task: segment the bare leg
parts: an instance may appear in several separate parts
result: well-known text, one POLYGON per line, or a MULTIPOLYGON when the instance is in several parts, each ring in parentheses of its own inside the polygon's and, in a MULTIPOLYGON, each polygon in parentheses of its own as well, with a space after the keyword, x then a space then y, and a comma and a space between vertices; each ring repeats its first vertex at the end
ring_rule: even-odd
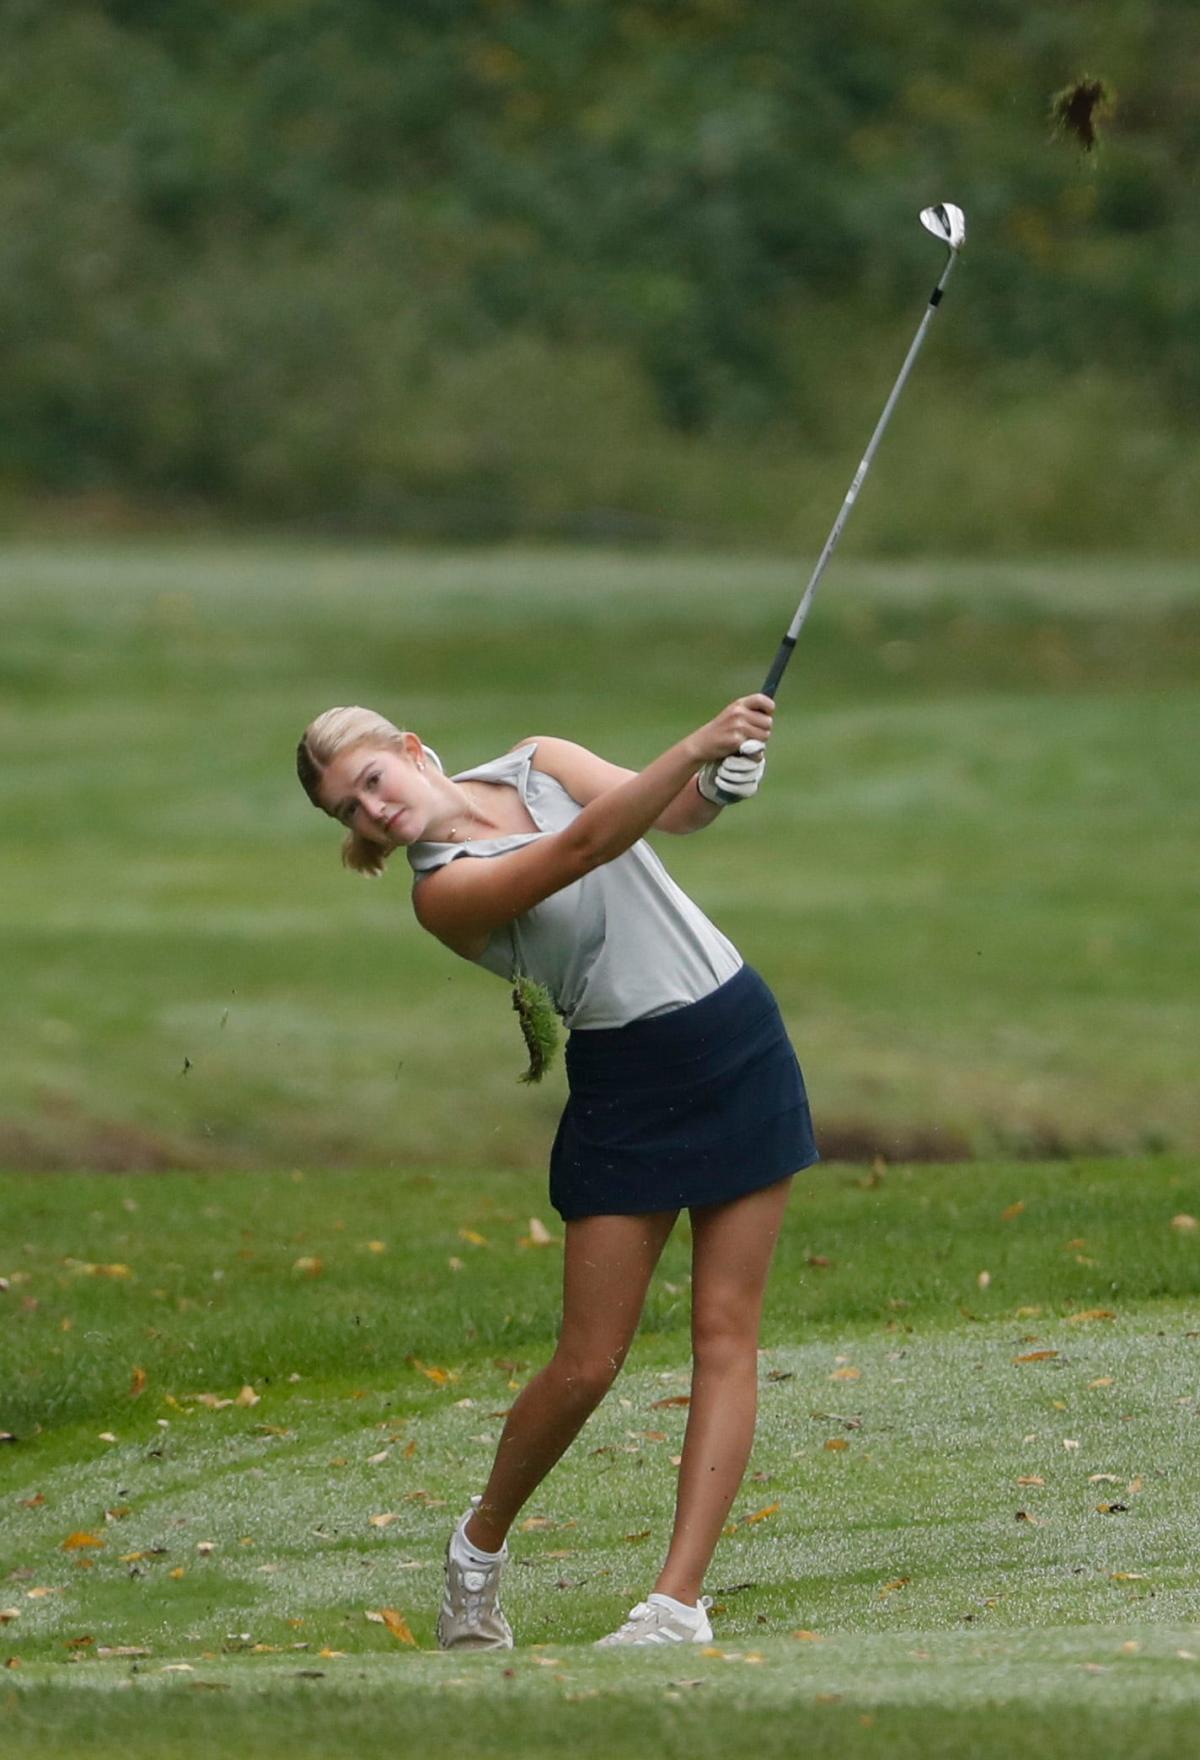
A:
POLYGON ((698 1600, 707 1569, 746 1469, 756 1424, 758 1335, 766 1279, 791 1184, 790 1178, 730 1203, 693 1209, 693 1386, 679 1477, 674 1534, 655 1590, 692 1605, 698 1600))
POLYGON ((508 1414, 481 1505, 471 1515, 464 1530, 471 1543, 486 1551, 498 1551, 517 1513, 564 1452, 609 1389, 624 1360, 637 1327, 650 1279, 676 1218, 676 1211, 636 1216, 597 1216, 565 1224, 563 1322, 554 1358, 524 1388, 508 1414))

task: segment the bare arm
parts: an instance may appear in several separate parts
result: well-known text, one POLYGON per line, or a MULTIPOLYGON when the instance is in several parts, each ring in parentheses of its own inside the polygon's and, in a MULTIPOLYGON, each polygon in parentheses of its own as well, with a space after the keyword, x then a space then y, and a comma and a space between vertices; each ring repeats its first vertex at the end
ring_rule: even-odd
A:
MULTIPOLYGON (((584 805, 635 776, 637 772, 609 762, 576 743, 561 738, 537 736, 536 767, 559 781, 574 800, 584 805)), ((677 834, 686 834, 706 827, 720 815, 720 808, 704 798, 696 787, 694 772, 654 821, 651 829, 677 834)), ((518 742, 518 747, 535 742, 532 738, 518 742)))
POLYGON ((610 773, 616 770, 618 781, 593 795, 569 827, 494 858, 453 860, 423 879, 414 890, 414 907, 420 924, 465 957, 478 957, 492 931, 631 847, 691 782, 702 764, 737 751, 744 740, 769 738, 773 703, 757 694, 732 703, 714 719, 663 753, 641 772, 627 773, 614 766, 603 766, 610 773))

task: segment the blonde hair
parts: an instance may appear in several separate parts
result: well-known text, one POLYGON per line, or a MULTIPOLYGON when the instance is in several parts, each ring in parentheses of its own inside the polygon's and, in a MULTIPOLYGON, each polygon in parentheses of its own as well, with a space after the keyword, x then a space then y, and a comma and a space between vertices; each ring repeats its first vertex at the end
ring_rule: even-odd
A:
MULTIPOLYGON (((340 753, 365 744, 404 750, 406 734, 384 716, 360 706, 341 706, 327 710, 309 725, 297 747, 297 771, 301 784, 313 805, 326 811, 316 792, 327 768, 340 753)), ((364 838, 355 831, 350 831, 342 844, 342 863, 354 872, 373 877, 382 874, 389 852, 364 838)))

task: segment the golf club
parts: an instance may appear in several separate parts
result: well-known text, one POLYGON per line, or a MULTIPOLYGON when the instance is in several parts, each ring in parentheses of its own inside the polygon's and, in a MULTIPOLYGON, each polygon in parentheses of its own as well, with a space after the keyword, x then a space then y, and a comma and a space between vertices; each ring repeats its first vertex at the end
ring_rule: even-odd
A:
MULTIPOLYGON (((810 578, 798 608, 780 644, 761 689, 762 693, 774 699, 808 613, 817 587, 859 493, 893 411, 910 374, 966 236, 966 224, 962 209, 944 202, 921 211, 920 223, 946 246, 949 254, 946 265, 931 295, 925 313, 810 578)), ((758 741, 748 741, 740 748, 744 755, 755 755, 762 748, 758 741)))

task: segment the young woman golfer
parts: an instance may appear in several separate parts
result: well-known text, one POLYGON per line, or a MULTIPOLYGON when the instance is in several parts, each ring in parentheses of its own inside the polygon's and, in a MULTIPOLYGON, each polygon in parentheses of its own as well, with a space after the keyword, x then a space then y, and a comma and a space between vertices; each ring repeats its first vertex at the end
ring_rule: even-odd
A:
POLYGON ((509 979, 524 974, 546 985, 570 1031, 566 1059, 570 1093, 551 1153, 550 1196, 565 1225, 563 1316, 556 1352, 510 1408, 487 1484, 450 1535, 438 1636, 443 1648, 511 1648, 512 1635, 499 1603, 499 1582, 511 1523, 609 1390, 631 1345, 654 1267, 681 1209, 691 1218, 693 1379, 671 1542, 653 1590, 604 1645, 711 1641, 702 1581, 746 1468, 755 1425, 758 1333, 765 1281, 793 1173, 817 1159, 802 1075, 768 987, 671 879, 642 838, 650 829, 687 834, 713 823, 724 800, 749 798, 758 789, 764 759, 740 754, 744 743, 769 739, 774 704, 763 694, 737 700, 635 774, 561 738, 530 738, 500 757, 450 778, 418 737, 361 708, 333 708, 310 725, 297 751, 300 778, 312 802, 346 827, 346 865, 373 875, 402 846, 414 871, 413 903, 418 922, 457 954, 509 979))

